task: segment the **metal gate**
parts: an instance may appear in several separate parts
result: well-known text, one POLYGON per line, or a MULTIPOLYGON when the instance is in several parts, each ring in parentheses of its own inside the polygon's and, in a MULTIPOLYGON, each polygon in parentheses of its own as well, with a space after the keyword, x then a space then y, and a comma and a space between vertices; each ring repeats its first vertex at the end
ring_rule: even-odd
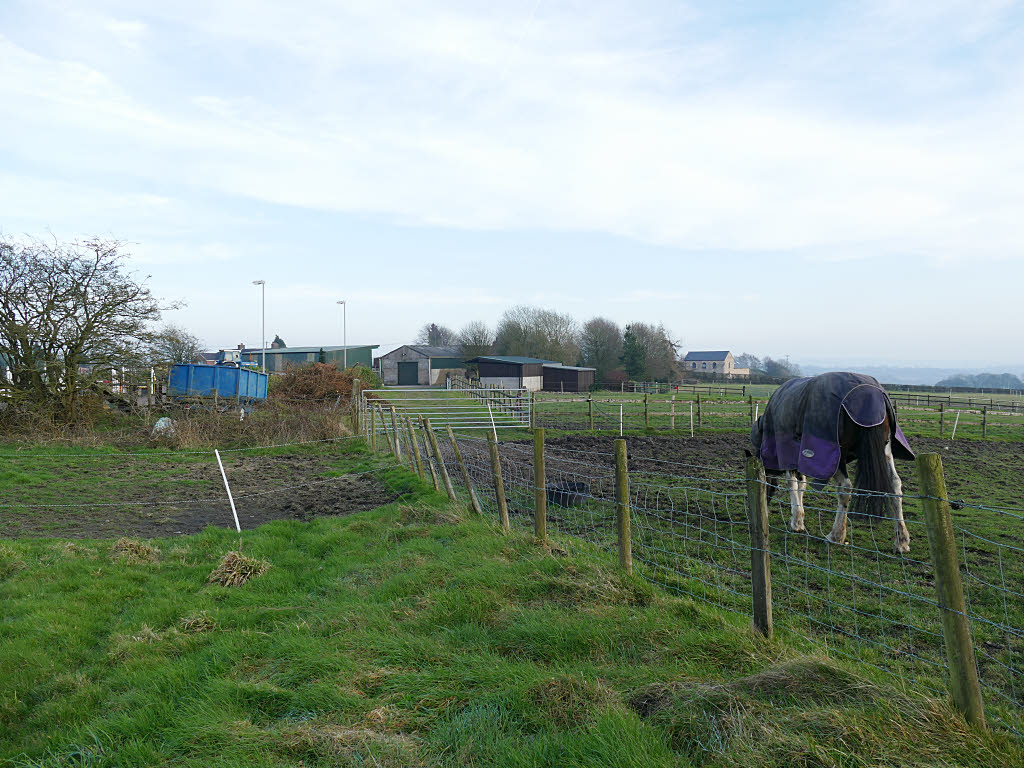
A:
POLYGON ((455 430, 525 428, 530 427, 530 392, 524 389, 473 388, 456 390, 434 389, 409 390, 387 389, 363 391, 360 406, 363 424, 371 424, 370 410, 374 411, 376 427, 380 431, 382 414, 390 420, 390 411, 394 409, 396 417, 402 419, 410 417, 418 428, 423 418, 430 418, 432 428, 443 428, 449 425, 455 430))

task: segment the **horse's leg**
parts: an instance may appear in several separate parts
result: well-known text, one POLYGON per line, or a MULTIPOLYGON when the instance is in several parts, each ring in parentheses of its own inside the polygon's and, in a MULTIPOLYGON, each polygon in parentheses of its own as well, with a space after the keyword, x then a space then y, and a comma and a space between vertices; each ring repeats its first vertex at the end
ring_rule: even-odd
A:
POLYGON ((792 531, 799 532, 805 530, 804 519, 804 510, 802 500, 803 495, 801 489, 798 477, 799 473, 787 470, 785 474, 789 490, 791 505, 791 518, 789 526, 792 531))
POLYGON ((893 501, 893 510, 895 533, 893 548, 895 553, 908 553, 910 549, 910 536, 904 521, 902 498, 902 483, 896 469, 891 449, 891 443, 887 442, 885 448, 885 453, 891 477, 892 491, 895 497, 893 501))
POLYGON ((846 473, 841 468, 836 477, 838 488, 837 512, 833 527, 826 539, 832 543, 841 544, 845 543, 846 536, 847 514, 851 498, 852 482, 846 473))

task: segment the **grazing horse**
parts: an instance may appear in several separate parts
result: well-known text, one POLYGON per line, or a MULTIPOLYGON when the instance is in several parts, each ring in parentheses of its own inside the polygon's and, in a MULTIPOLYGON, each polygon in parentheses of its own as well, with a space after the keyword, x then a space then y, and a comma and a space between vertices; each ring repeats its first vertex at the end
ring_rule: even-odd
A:
MULTIPOLYGON (((793 379, 786 382, 772 395, 764 412, 751 429, 752 454, 760 458, 769 476, 784 475, 789 490, 792 513, 789 526, 792 531, 805 531, 803 497, 809 477, 815 490, 821 490, 832 479, 839 486, 836 518, 827 540, 838 545, 845 542, 847 513, 892 517, 895 525, 894 552, 905 553, 910 551, 910 537, 904 521, 902 503, 902 486, 893 458, 914 459, 914 454, 896 421, 895 411, 887 393, 874 377, 851 373, 826 373, 818 376, 793 379), (856 478, 852 483, 846 465, 856 459, 856 478)), ((769 499, 776 488, 771 482, 767 488, 769 499)))

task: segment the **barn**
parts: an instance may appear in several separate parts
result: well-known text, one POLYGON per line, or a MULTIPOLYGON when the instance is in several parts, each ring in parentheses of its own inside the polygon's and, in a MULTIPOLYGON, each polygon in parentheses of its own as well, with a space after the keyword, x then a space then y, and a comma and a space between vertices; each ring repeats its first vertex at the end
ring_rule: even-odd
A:
POLYGON ((589 391, 594 384, 596 372, 596 368, 569 366, 553 363, 548 363, 543 366, 543 387, 544 391, 567 392, 582 392, 589 391))
POLYGON ((477 364, 481 383, 485 385, 498 386, 508 389, 522 388, 532 392, 543 389, 545 365, 559 365, 552 361, 534 358, 517 356, 480 356, 465 362, 477 364))
POLYGON ((382 382, 386 385, 410 385, 431 386, 442 382, 443 372, 447 370, 464 370, 465 362, 458 347, 417 345, 405 345, 377 358, 377 363, 382 382))
MULTIPOLYGON (((372 366, 372 351, 380 345, 352 345, 342 346, 326 345, 321 346, 287 347, 269 347, 265 350, 266 370, 273 373, 283 373, 290 367, 300 367, 318 362, 322 356, 325 362, 342 368, 345 363, 350 367, 354 365, 372 366)), ((264 349, 245 347, 240 350, 240 361, 260 366, 264 358, 264 349)))

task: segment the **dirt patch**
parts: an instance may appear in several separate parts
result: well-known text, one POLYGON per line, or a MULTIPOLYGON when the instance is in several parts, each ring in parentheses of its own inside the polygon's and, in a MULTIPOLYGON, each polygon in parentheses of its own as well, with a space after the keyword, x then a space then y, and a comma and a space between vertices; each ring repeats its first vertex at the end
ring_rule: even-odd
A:
MULTIPOLYGON (((57 482, 5 491, 5 503, 28 505, 0 507, 0 537, 118 538, 123 537, 155 538, 196 533, 208 526, 235 527, 219 468, 211 462, 154 463, 150 458, 111 464, 85 461, 63 469, 57 482)), ((325 456, 294 456, 226 457, 225 464, 243 531, 277 519, 309 520, 321 516, 342 516, 388 504, 398 497, 370 475, 331 476, 332 468, 325 456)))

